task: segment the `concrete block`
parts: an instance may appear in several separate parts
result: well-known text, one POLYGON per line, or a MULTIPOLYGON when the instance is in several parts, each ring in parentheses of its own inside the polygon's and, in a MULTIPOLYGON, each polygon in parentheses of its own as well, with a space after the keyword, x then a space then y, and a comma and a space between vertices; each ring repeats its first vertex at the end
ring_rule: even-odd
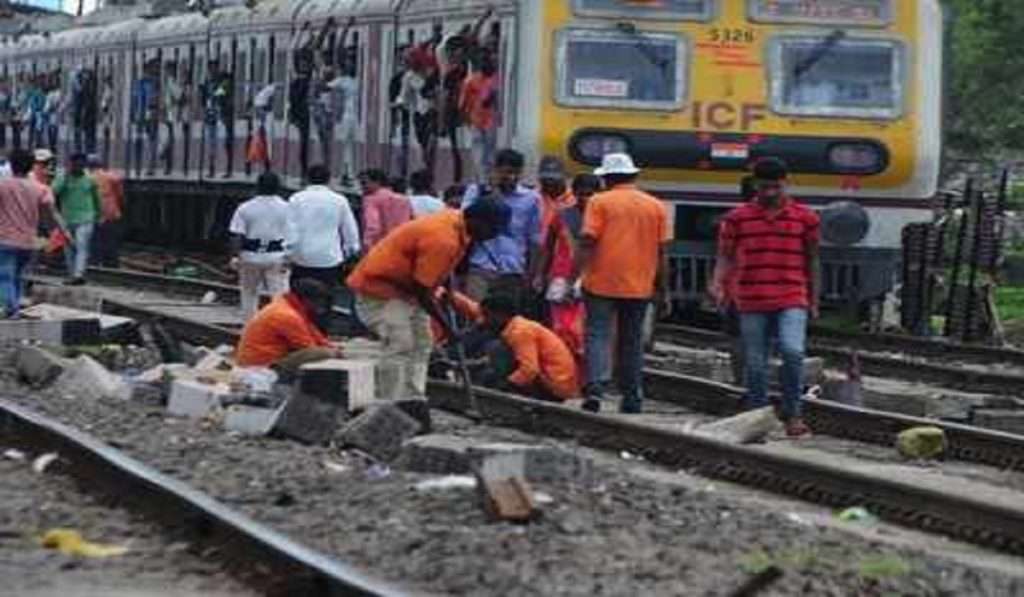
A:
POLYGON ((302 366, 299 375, 298 387, 302 393, 332 403, 349 412, 361 410, 375 403, 375 383, 374 376, 375 366, 372 361, 347 359, 330 359, 302 366))
POLYGON ((326 444, 332 439, 339 425, 346 413, 340 404, 304 393, 296 387, 279 416, 273 430, 273 434, 309 444, 326 444))
MULTIPOLYGON (((997 397, 947 389, 920 383, 866 376, 861 381, 860 392, 863 406, 867 408, 919 417, 966 421, 970 419, 970 413, 992 402, 997 397)), ((829 372, 826 383, 822 385, 824 399, 842 402, 844 398, 844 374, 829 372)))
POLYGON ((525 477, 526 462, 526 452, 518 449, 500 449, 492 451, 476 453, 472 466, 477 482, 478 492, 484 509, 492 519, 516 522, 525 522, 533 518, 536 512, 532 489, 525 477))
POLYGON ((127 400, 131 398, 131 388, 119 375, 112 373, 92 358, 83 355, 71 361, 57 380, 55 385, 61 392, 90 399, 113 398, 127 400))
POLYGON ((171 415, 180 416, 196 419, 206 417, 215 410, 222 407, 222 400, 230 394, 230 388, 224 384, 207 384, 193 379, 177 379, 172 382, 168 402, 168 411, 171 415))
POLYGON ((973 414, 973 424, 982 427, 1014 434, 1024 435, 1024 410, 977 409, 973 414))
POLYGON ((100 328, 101 340, 109 342, 118 339, 122 339, 135 330, 136 322, 129 318, 98 313, 96 310, 74 308, 57 304, 43 303, 22 310, 21 315, 26 318, 35 320, 54 321, 97 320, 100 328))
POLYGON ((768 435, 782 427, 781 422, 777 419, 773 407, 764 407, 699 426, 696 430, 697 433, 723 441, 739 444, 745 444, 763 441, 768 435))
POLYGON ((501 465, 513 469, 521 468, 523 477, 532 482, 562 482, 586 485, 592 484, 594 477, 593 462, 589 459, 551 446, 508 443, 489 443, 470 446, 466 451, 471 469, 477 470, 486 462, 491 461, 491 466, 501 465), (500 457, 508 460, 492 460, 500 457))
POLYGON ((400 455, 393 465, 397 468, 414 472, 444 475, 461 475, 468 474, 471 470, 468 450, 473 442, 469 439, 455 436, 434 434, 436 435, 424 435, 410 439, 403 444, 400 455))
POLYGON ((266 435, 274 428, 285 407, 285 403, 275 407, 265 407, 242 404, 238 404, 228 407, 224 421, 225 429, 236 431, 246 435, 266 435))
POLYGON ((102 295, 94 289, 83 287, 51 286, 35 284, 32 288, 30 297, 33 303, 37 304, 42 303, 95 313, 102 312, 102 295))
POLYGON ((7 340, 28 340, 53 345, 95 344, 101 341, 99 321, 95 318, 91 319, 54 321, 22 319, 14 320, 0 320, 0 338, 7 340))
POLYGON ((419 430, 420 424, 393 405, 387 403, 370 407, 348 423, 342 431, 340 438, 343 443, 360 449, 382 462, 391 462, 399 456, 404 442, 413 437, 419 430))
POLYGON ((429 405, 426 399, 413 398, 394 401, 390 402, 397 407, 420 424, 419 434, 428 434, 432 432, 432 419, 429 405))
POLYGON ((30 345, 22 345, 17 350, 14 357, 14 364, 20 378, 33 387, 41 387, 49 384, 58 378, 63 373, 67 366, 67 362, 62 358, 38 346, 30 345))
MULTIPOLYGON (((732 359, 730 353, 714 350, 690 348, 676 345, 658 344, 656 350, 668 360, 668 367, 682 374, 709 379, 722 383, 733 383, 734 371, 732 365, 732 359)), ((820 385, 824 380, 825 365, 823 359, 816 357, 806 357, 804 363, 804 386, 820 385)), ((778 385, 780 364, 780 359, 771 359, 769 363, 768 379, 770 384, 778 385)))

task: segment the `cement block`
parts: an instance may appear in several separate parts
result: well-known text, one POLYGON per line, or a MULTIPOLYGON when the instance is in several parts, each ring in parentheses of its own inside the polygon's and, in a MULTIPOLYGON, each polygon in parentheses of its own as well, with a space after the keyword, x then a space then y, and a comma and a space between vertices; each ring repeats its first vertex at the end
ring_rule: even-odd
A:
POLYGON ((346 412, 339 404, 304 393, 296 387, 277 420, 273 430, 274 434, 308 444, 325 444, 332 439, 346 412))
POLYGON ((973 424, 982 427, 1014 434, 1024 435, 1024 410, 977 409, 973 414, 973 424))
MULTIPOLYGON (((964 392, 913 382, 865 376, 861 383, 861 394, 863 406, 867 408, 919 417, 968 421, 972 411, 984 407, 996 398, 988 395, 964 392)), ((843 383, 844 375, 829 372, 827 381, 823 386, 823 397, 830 400, 843 401, 843 383)))
POLYGON ((473 443, 470 439, 454 436, 453 435, 424 435, 410 439, 403 444, 400 456, 395 462, 394 467, 415 472, 443 475, 461 475, 468 474, 471 470, 468 449, 473 443))
POLYGON ((21 315, 26 318, 36 320, 53 321, 98 320, 100 329, 101 339, 107 341, 124 337, 135 329, 135 321, 129 318, 110 315, 100 313, 95 310, 76 308, 48 303, 42 303, 22 310, 21 315))
POLYGON ((91 319, 54 321, 22 319, 16 320, 0 320, 0 338, 7 340, 28 340, 53 345, 95 344, 101 341, 99 321, 95 318, 91 319))
POLYGON ((22 345, 17 349, 14 359, 14 364, 20 378, 33 387, 41 387, 49 384, 58 378, 63 373, 67 366, 67 362, 62 358, 38 346, 30 345, 22 345))
POLYGON ((420 434, 428 434, 432 432, 432 419, 429 405, 426 399, 420 399, 415 398, 403 400, 393 401, 391 403, 397 407, 420 424, 420 434))
POLYGON ((93 399, 110 398, 129 400, 131 396, 131 388, 119 375, 112 373, 92 358, 83 355, 71 361, 57 380, 55 385, 61 392, 81 397, 93 399))
POLYGON ((226 429, 236 431, 246 435, 266 435, 274 428, 286 405, 282 404, 276 407, 261 407, 242 404, 231 405, 227 410, 223 425, 226 429))
POLYGON ((360 449, 383 462, 391 462, 400 455, 403 443, 414 436, 420 429, 420 424, 392 404, 383 404, 370 407, 348 423, 342 431, 340 436, 343 443, 360 449))
MULTIPOLYGON (((729 353, 715 350, 699 349, 673 345, 657 344, 657 350, 670 360, 670 367, 682 374, 709 379, 722 383, 734 383, 734 370, 732 366, 732 359, 729 353)), ((823 359, 816 357, 807 357, 804 361, 804 386, 820 385, 824 380, 825 365, 823 359)), ((768 375, 769 383, 778 384, 781 362, 777 359, 770 359, 768 375)))
POLYGON ((763 441, 769 434, 783 427, 771 406, 746 412, 700 426, 696 429, 697 433, 723 441, 739 444, 745 444, 763 441))
POLYGON ((331 359, 301 366, 299 376, 298 387, 303 394, 317 397, 322 400, 336 404, 341 408, 349 412, 357 411, 368 407, 376 402, 374 376, 375 366, 372 361, 347 359, 331 359))
POLYGON ((168 411, 171 415, 180 416, 196 419, 205 417, 222 406, 222 400, 231 393, 228 386, 224 384, 207 384, 191 379, 177 379, 172 382, 168 403, 168 411))
POLYGON ((500 456, 508 459, 507 461, 495 460, 493 466, 501 465, 514 469, 521 466, 523 477, 532 482, 562 482, 589 485, 594 481, 593 463, 590 459, 550 446, 507 443, 490 443, 470 446, 466 452, 472 470, 478 470, 484 462, 500 456))

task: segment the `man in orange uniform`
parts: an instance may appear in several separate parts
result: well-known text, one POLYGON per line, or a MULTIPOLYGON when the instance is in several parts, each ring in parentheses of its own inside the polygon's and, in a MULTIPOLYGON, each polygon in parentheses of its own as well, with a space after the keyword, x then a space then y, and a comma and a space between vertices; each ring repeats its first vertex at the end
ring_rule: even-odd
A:
POLYGON ((95 249, 93 253, 96 262, 105 267, 119 267, 119 251, 122 233, 122 221, 124 206, 124 188, 121 176, 108 168, 100 156, 93 154, 87 157, 89 172, 98 186, 101 202, 100 222, 94 237, 95 249))
POLYGON ((236 351, 236 362, 243 367, 272 367, 285 374, 294 374, 302 364, 341 356, 340 350, 332 347, 319 324, 331 311, 331 293, 323 283, 310 278, 302 278, 293 283, 292 290, 275 298, 246 324, 236 351))
POLYGON ((395 370, 380 368, 377 375, 378 392, 382 398, 394 400, 425 397, 427 367, 433 343, 430 327, 431 316, 443 325, 451 336, 451 331, 434 298, 435 292, 463 259, 472 244, 493 238, 508 225, 509 208, 498 201, 480 201, 462 211, 448 210, 411 221, 397 228, 373 247, 348 278, 346 283, 356 296, 356 311, 362 322, 383 341, 383 359, 400 365, 395 370))
POLYGON ((583 409, 599 413, 605 388, 611 380, 613 335, 617 328, 617 353, 618 385, 623 395, 620 411, 627 414, 636 414, 642 411, 643 325, 650 302, 657 299, 659 306, 667 306, 667 267, 666 246, 670 238, 667 210, 661 201, 639 190, 634 183, 640 171, 628 154, 607 154, 595 174, 602 177, 607 190, 594 196, 587 205, 576 263, 576 274, 581 273, 586 308, 585 354, 587 382, 583 409))
POLYGON ((541 399, 561 402, 579 397, 579 377, 575 358, 564 342, 553 332, 536 322, 516 314, 516 301, 511 297, 499 294, 487 298, 481 304, 488 327, 501 338, 490 351, 490 376, 497 386, 509 384, 518 391, 541 399))

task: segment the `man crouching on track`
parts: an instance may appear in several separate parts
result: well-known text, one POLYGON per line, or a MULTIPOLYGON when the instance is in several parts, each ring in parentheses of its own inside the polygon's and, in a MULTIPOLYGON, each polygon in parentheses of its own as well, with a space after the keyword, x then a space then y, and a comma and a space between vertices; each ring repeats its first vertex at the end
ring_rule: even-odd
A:
POLYGON ((284 379, 293 377, 304 364, 342 356, 341 349, 332 346, 324 332, 324 321, 331 311, 332 297, 330 289, 319 281, 309 278, 302 278, 292 283, 292 290, 276 297, 247 323, 236 351, 236 360, 240 367, 267 367, 275 369, 284 379))
POLYGON ((754 175, 757 192, 756 199, 733 209, 722 221, 719 232, 718 261, 715 272, 712 293, 721 301, 726 279, 733 278, 734 301, 740 316, 740 330, 743 341, 748 406, 760 407, 768 405, 766 371, 773 333, 777 336, 783 363, 780 373, 783 399, 778 411, 790 437, 799 437, 810 432, 800 417, 806 334, 808 317, 817 318, 820 283, 819 262, 819 218, 811 209, 799 204, 785 193, 787 170, 785 163, 776 158, 766 158, 754 164, 754 175))
POLYGON ((560 402, 578 398, 580 385, 578 368, 573 354, 559 336, 539 323, 518 315, 516 302, 513 297, 499 294, 486 298, 481 305, 484 318, 489 329, 500 337, 488 350, 489 366, 483 384, 500 388, 511 386, 515 391, 543 400, 560 402))
POLYGON ((449 210, 414 220, 398 227, 375 245, 347 279, 347 284, 356 296, 356 312, 364 324, 383 341, 383 358, 399 365, 397 372, 378 369, 377 389, 380 397, 391 400, 425 398, 428 359, 434 344, 430 327, 431 316, 440 323, 450 338, 455 336, 434 298, 437 289, 452 273, 468 253, 472 244, 492 239, 505 229, 510 217, 510 209, 503 202, 487 200, 474 203, 463 211, 449 210))

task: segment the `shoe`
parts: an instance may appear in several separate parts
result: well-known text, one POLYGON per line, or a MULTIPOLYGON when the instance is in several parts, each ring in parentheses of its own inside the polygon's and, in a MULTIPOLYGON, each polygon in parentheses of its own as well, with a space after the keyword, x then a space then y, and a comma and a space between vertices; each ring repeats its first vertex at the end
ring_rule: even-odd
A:
POLYGON ((801 418, 793 418, 785 423, 785 429, 787 437, 792 438, 798 438, 810 435, 811 431, 809 427, 805 424, 801 418))
POLYGON ((593 398, 586 398, 582 405, 582 410, 593 413, 599 413, 601 409, 601 404, 600 400, 593 398))

